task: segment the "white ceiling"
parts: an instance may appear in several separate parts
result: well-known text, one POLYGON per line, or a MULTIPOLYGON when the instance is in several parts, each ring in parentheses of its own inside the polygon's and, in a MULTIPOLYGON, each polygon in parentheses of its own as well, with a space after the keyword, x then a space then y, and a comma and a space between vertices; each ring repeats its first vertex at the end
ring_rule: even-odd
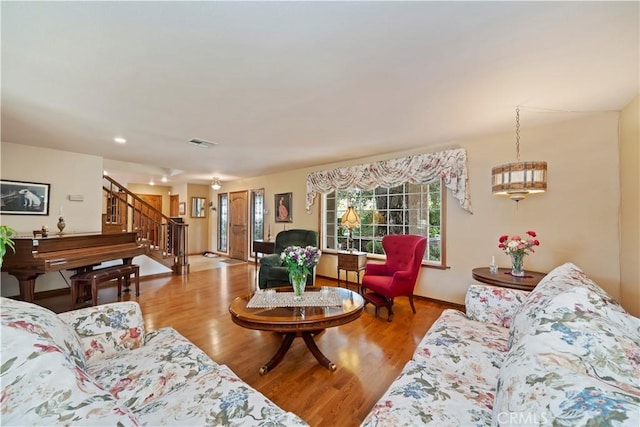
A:
POLYGON ((114 161, 109 166, 124 172, 130 162, 145 165, 137 178, 125 178, 143 183, 166 174, 171 182, 209 182, 214 175, 229 180, 372 155, 439 145, 471 136, 514 131, 516 105, 520 105, 522 127, 570 118, 566 111, 618 111, 639 93, 639 1, 628 2, 2 2, 2 141, 97 155, 114 161), (185 142, 198 137, 220 144, 210 149, 195 148, 185 142), (112 142, 115 135, 127 138, 124 146, 112 142))

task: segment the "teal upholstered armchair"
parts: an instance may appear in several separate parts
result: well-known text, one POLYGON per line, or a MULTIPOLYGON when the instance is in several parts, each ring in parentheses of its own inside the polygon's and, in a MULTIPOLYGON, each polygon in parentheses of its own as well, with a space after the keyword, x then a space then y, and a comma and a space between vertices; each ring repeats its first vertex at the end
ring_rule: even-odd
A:
MULTIPOLYGON (((260 259, 259 282, 259 287, 263 289, 272 287, 285 286, 289 285, 289 277, 287 268, 283 263, 280 256, 286 247, 291 246, 313 246, 318 247, 318 234, 316 231, 297 229, 293 229, 280 232, 276 236, 274 253, 265 256, 260 259)), ((307 279, 307 286, 313 285, 315 274, 310 274, 307 279)))

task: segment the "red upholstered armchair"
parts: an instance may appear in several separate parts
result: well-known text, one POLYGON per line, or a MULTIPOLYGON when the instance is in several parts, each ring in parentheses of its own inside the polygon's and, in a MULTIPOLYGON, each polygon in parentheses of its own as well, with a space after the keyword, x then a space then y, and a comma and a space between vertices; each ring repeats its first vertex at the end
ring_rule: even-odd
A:
POLYGON ((422 260, 426 247, 427 240, 424 236, 412 235, 385 235, 382 240, 382 244, 386 257, 386 263, 367 263, 362 282, 362 288, 366 303, 373 303, 376 307, 376 317, 380 306, 386 306, 388 313, 388 321, 392 321, 393 315, 392 308, 395 296, 408 296, 413 313, 416 313, 413 301, 413 293, 422 260))

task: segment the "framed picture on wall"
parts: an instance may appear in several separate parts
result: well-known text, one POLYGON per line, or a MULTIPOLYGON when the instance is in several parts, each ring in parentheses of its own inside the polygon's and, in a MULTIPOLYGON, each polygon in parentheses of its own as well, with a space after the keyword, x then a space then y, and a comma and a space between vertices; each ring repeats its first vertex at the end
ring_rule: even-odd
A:
POLYGON ((21 181, 4 180, 0 180, 0 214, 11 215, 36 215, 49 216, 50 184, 21 181))
POLYGON ((186 202, 179 202, 179 210, 178 214, 181 215, 186 215, 186 202))
POLYGON ((281 193, 279 194, 275 194, 274 198, 274 202, 275 210, 274 208, 275 222, 280 223, 292 222, 292 193, 281 193))

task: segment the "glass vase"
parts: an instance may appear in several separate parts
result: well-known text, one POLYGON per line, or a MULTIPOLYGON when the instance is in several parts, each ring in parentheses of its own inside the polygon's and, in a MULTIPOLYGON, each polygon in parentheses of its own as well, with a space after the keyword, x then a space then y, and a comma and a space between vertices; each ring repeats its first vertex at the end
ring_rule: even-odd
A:
POLYGON ((290 283, 292 284, 294 293, 294 300, 302 300, 304 292, 306 286, 307 276, 305 272, 299 271, 290 271, 289 275, 290 283))
POLYGON ((524 253, 515 252, 510 254, 512 267, 511 271, 511 275, 517 277, 521 277, 525 276, 524 269, 523 265, 524 253))

